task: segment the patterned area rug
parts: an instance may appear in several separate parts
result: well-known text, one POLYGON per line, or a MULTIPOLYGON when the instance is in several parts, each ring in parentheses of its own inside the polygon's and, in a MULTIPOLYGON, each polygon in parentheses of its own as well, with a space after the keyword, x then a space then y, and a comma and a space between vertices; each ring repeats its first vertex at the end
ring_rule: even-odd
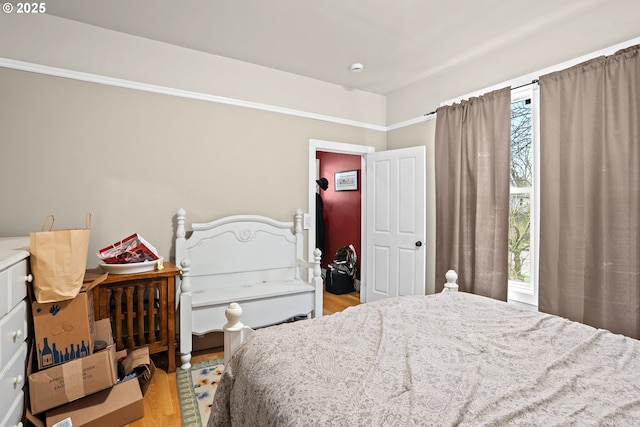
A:
POLYGON ((186 370, 178 368, 176 372, 177 383, 181 414, 182 425, 186 427, 201 427, 206 425, 208 419, 216 388, 224 369, 223 358, 218 358, 207 361, 195 363, 190 369, 186 370))

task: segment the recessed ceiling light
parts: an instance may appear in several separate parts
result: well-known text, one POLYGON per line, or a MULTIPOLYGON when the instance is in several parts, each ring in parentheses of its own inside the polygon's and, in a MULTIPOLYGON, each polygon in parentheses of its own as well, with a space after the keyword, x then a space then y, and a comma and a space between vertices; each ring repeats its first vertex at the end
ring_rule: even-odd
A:
POLYGON ((355 73, 357 73, 362 72, 364 68, 363 64, 359 63, 355 63, 351 65, 351 71, 355 73))

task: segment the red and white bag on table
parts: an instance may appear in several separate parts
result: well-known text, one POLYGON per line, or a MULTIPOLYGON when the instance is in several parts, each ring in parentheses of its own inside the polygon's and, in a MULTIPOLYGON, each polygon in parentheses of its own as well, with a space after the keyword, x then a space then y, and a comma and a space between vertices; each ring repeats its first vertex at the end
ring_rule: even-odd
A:
POLYGON ((158 260, 160 257, 155 247, 148 242, 143 238, 139 234, 135 233, 122 240, 100 250, 96 255, 106 264, 124 264, 158 260))

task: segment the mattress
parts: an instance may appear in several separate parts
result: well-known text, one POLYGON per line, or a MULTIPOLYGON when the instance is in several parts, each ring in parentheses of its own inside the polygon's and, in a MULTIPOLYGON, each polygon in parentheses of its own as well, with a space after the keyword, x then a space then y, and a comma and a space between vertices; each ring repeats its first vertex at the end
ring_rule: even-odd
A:
POLYGON ((452 292, 434 295, 392 298, 360 305, 330 316, 280 325, 259 330, 240 348, 227 365, 216 393, 208 426, 301 426, 314 425, 337 426, 415 426, 590 425, 640 426, 640 341, 550 315, 519 308, 504 302, 461 292, 452 292))

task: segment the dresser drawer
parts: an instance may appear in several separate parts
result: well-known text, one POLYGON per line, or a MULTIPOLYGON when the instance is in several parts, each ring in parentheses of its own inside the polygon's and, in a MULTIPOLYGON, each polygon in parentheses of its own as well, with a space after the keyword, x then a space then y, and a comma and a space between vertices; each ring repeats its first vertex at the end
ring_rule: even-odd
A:
POLYGON ((12 356, 26 339, 27 329, 27 320, 26 301, 21 301, 18 305, 0 320, 0 367, 4 367, 12 356))
POLYGON ((10 298, 9 270, 9 268, 0 271, 0 318, 6 314, 12 307, 9 302, 10 298))
POLYGON ((10 288, 9 308, 11 308, 18 304, 21 300, 25 299, 27 292, 26 284, 30 281, 30 276, 28 276, 28 264, 27 260, 22 260, 9 268, 10 274, 10 288))
POLYGON ((0 426, 13 427, 22 427, 22 416, 24 405, 24 392, 21 390, 11 406, 5 418, 0 422, 0 426))
POLYGON ((13 356, 0 372, 0 404, 0 415, 6 415, 14 401, 21 393, 26 381, 25 374, 25 361, 27 354, 27 344, 23 342, 18 351, 13 356))
POLYGON ((8 312, 20 301, 26 297, 26 285, 30 279, 28 275, 28 261, 25 259, 7 268, 0 272, 0 318, 8 312))

